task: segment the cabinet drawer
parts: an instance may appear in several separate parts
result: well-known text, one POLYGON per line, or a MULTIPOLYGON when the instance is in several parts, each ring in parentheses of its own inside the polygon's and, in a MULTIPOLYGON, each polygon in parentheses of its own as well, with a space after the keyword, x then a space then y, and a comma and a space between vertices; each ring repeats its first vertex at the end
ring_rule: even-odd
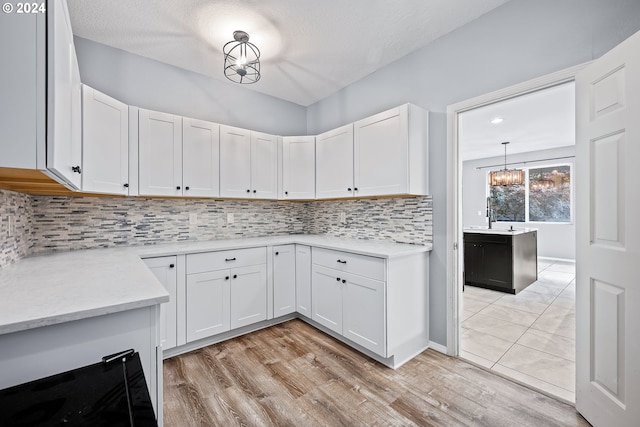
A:
POLYGON ((191 274, 224 269, 229 268, 233 268, 261 264, 266 264, 266 247, 260 247, 258 248, 242 249, 222 251, 210 252, 187 255, 187 274, 191 274))
POLYGON ((374 257, 314 247, 312 250, 312 263, 318 265, 374 279, 384 281, 385 279, 385 261, 381 258, 374 257))

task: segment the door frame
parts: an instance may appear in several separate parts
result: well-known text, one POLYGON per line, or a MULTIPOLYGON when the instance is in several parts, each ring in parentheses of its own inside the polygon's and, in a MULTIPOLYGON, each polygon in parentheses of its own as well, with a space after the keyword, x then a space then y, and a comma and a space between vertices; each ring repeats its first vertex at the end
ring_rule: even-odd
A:
POLYGON ((591 63, 584 63, 492 92, 449 105, 447 111, 447 229, 446 233, 447 249, 446 261, 447 265, 447 354, 453 356, 458 356, 460 348, 460 322, 459 305, 462 295, 463 238, 462 231, 463 227, 462 212, 462 165, 458 135, 458 115, 463 112, 530 93, 557 85, 574 81, 576 74, 591 63))

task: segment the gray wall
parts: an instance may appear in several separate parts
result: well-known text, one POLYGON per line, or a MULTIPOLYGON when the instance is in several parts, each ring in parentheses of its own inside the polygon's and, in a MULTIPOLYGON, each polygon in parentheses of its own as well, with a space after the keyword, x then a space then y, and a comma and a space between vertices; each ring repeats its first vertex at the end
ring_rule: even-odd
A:
POLYGON ((406 102, 411 102, 430 110, 430 188, 433 196, 434 250, 431 255, 430 303, 431 340, 446 345, 446 228, 448 219, 446 215, 446 109, 448 105, 591 60, 598 57, 640 29, 640 0, 513 0, 478 19, 364 78, 307 109, 308 132, 312 134, 324 131, 406 102))
MULTIPOLYGON (((462 200, 463 222, 464 227, 475 226, 487 226, 486 211, 487 181, 488 168, 478 170, 476 167, 503 163, 504 157, 493 157, 463 162, 462 200)), ((500 222, 497 227, 507 227, 511 224, 515 227, 529 227, 538 229, 538 255, 544 257, 567 259, 571 260, 575 259, 575 223, 559 224, 500 222)), ((519 162, 569 156, 575 156, 575 145, 561 148, 509 155, 508 162, 519 162)), ((529 163, 526 167, 541 167, 550 165, 565 164, 575 165, 575 158, 566 159, 543 162, 529 163)), ((517 168, 522 165, 513 165, 517 168)))
POLYGON ((127 104, 150 109, 278 135, 306 135, 306 108, 296 104, 250 90, 235 83, 218 80, 85 39, 75 36, 74 40, 77 53, 82 82, 127 104))

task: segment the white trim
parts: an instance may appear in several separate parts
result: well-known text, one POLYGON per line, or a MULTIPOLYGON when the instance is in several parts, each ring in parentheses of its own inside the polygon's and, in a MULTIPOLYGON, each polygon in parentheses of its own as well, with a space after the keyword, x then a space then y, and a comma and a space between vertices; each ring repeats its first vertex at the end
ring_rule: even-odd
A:
POLYGON ((590 63, 584 63, 544 76, 457 103, 447 107, 447 244, 447 354, 457 356, 459 352, 459 300, 461 299, 462 265, 462 216, 461 208, 462 204, 462 194, 461 190, 462 171, 458 140, 458 114, 476 108, 575 80, 575 75, 590 63))
POLYGON ((447 346, 437 343, 433 341, 429 341, 428 346, 428 348, 432 349, 439 352, 443 354, 447 354, 447 346))
POLYGON ((539 256, 538 259, 540 260, 557 261, 561 262, 574 263, 575 265, 575 259, 562 258, 550 257, 545 257, 539 256))

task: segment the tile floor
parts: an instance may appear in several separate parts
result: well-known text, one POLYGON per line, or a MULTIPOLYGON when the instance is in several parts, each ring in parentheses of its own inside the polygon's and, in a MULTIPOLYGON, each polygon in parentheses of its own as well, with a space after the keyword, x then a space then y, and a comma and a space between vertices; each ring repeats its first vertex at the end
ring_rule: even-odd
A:
POLYGON ((575 401, 575 263, 538 259, 538 280, 517 295, 512 295, 471 286, 465 286, 461 323, 461 357, 571 402, 575 401))

